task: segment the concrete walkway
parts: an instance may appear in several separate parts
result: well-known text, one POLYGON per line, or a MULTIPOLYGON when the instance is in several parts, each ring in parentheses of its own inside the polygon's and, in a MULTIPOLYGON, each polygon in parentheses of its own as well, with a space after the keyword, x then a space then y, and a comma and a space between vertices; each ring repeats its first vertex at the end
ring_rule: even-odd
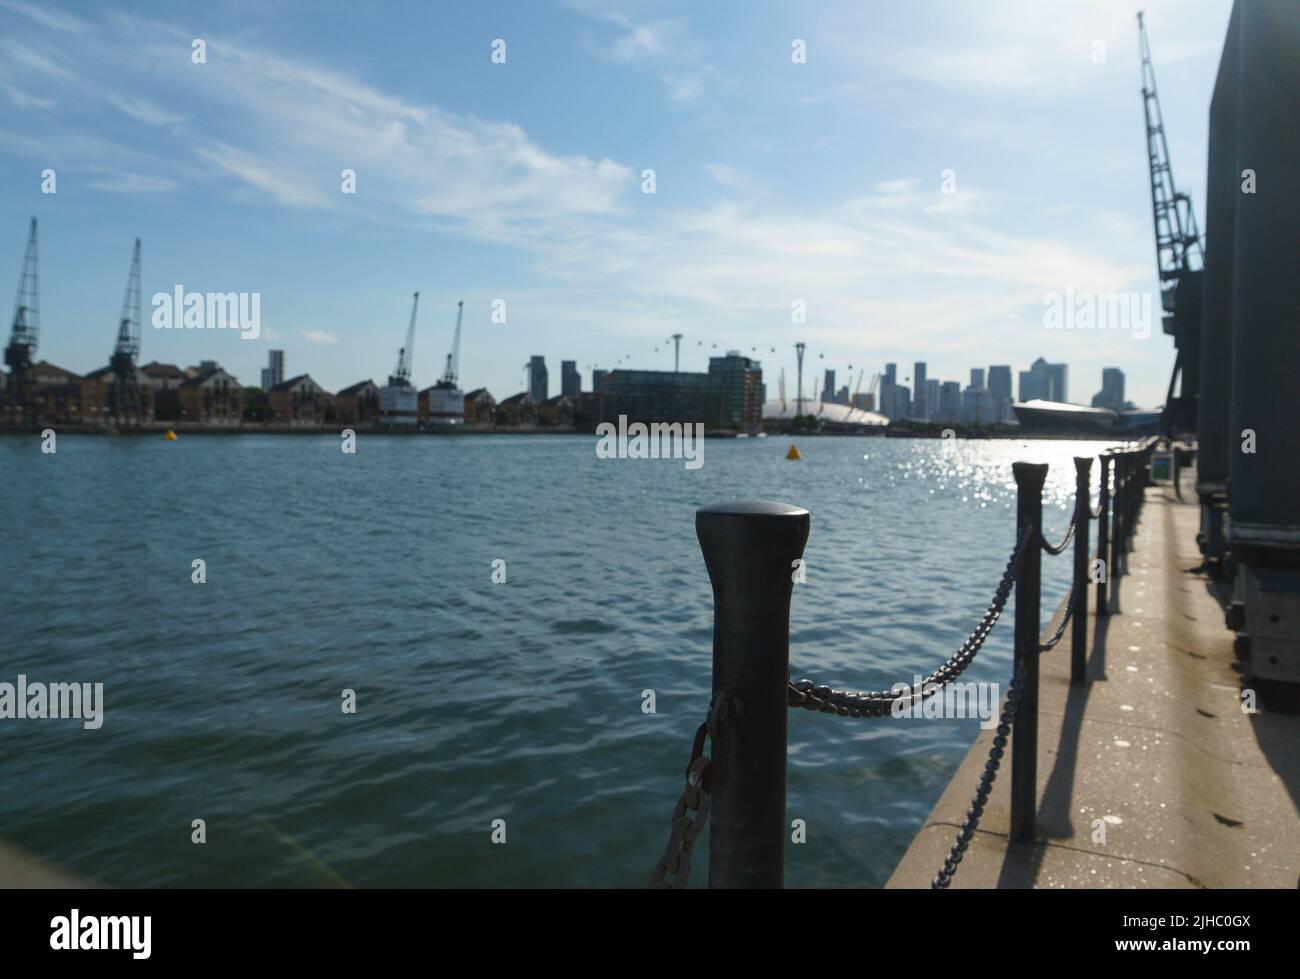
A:
MULTIPOLYGON (((1180 504, 1169 487, 1150 487, 1125 576, 1119 578, 1111 616, 1096 619, 1090 595, 1088 685, 1069 686, 1069 634, 1041 659, 1038 777, 1038 841, 1033 844, 1008 844, 1010 763, 1009 748, 979 828, 953 879, 952 888, 1029 887, 1181 888, 1296 887, 1300 870, 1300 716, 1242 711, 1242 691, 1247 685, 1211 581, 1199 570, 1201 559, 1195 541, 1200 513, 1193 492, 1180 504)), ((983 771, 994 732, 983 730, 886 887, 928 887, 951 847, 983 771)), ((1193 473, 1184 472, 1184 487, 1192 486, 1193 473)))

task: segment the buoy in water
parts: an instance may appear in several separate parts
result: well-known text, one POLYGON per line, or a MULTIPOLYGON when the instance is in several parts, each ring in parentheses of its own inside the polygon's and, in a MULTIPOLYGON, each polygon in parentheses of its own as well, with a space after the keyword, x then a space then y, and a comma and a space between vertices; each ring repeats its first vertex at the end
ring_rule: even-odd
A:
POLYGON ((789 449, 786 456, 787 460, 801 460, 801 455, 796 446, 792 444, 789 449))
POLYGON ((172 429, 168 429, 165 434, 165 439, 170 441, 178 438, 176 434, 172 429))

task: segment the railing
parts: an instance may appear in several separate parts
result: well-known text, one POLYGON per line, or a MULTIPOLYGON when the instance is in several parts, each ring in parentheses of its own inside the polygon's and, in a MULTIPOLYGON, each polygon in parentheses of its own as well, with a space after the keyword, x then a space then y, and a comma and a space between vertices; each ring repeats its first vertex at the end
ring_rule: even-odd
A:
POLYGON ((1087 598, 1094 582, 1096 615, 1109 615, 1115 578, 1126 572, 1126 558, 1141 511, 1155 437, 1132 447, 1101 454, 1099 508, 1090 506, 1091 458, 1075 457, 1076 505, 1064 539, 1054 546, 1042 538, 1042 492, 1049 466, 1022 462, 1012 465, 1017 487, 1017 539, 991 603, 966 641, 918 686, 899 682, 886 691, 848 692, 805 680, 789 682, 789 620, 793 581, 809 534, 810 514, 803 508, 754 500, 711 506, 697 511, 697 532, 714 593, 713 699, 706 719, 696 732, 683 790, 674 811, 669 842, 649 882, 654 887, 686 887, 696 840, 709 823, 709 886, 723 888, 782 886, 786 828, 785 795, 788 708, 796 707, 850 718, 882 718, 904 703, 916 707, 938 694, 972 663, 1015 589, 1014 665, 988 759, 970 808, 932 887, 946 889, 972 840, 1011 737, 1010 841, 1031 843, 1036 837, 1037 791, 1038 657, 1057 646, 1071 627, 1071 683, 1086 683, 1087 598), (1071 587, 1056 631, 1043 640, 1040 611, 1042 554, 1061 555, 1074 540, 1071 587), (1098 521, 1097 550, 1090 550, 1091 521, 1098 521))

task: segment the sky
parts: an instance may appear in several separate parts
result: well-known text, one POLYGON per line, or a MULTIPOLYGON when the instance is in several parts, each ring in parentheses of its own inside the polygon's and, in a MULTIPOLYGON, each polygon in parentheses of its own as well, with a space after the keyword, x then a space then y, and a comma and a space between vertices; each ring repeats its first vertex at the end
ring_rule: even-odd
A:
MULTIPOLYGON (((284 349, 288 376, 306 372, 331 391, 370 377, 382 384, 397 362, 415 290, 421 293, 412 378, 422 388, 443 374, 458 301, 465 301, 460 386, 489 388, 499 399, 522 389, 527 358, 545 355, 556 394, 562 358, 575 360, 588 388, 591 368, 673 369, 672 334, 682 333, 681 369, 706 370, 708 357, 734 349, 761 360, 770 398, 782 368, 793 396, 796 342, 805 342, 805 392, 831 367, 841 384, 897 361, 901 380, 924 360, 930 377, 968 382, 970 368, 1008 363, 1018 372, 1038 357, 1069 364, 1069 400, 1088 403, 1107 365, 1126 371, 1128 398, 1144 408, 1162 404, 1175 352, 1160 330, 1049 329, 1043 320, 1052 295, 1142 293, 1158 299, 1134 5, 1122 2, 639 2, 635 0, 527 0, 474 3, 200 2, 69 4, 0 0, 0 274, 18 279, 29 219, 40 219, 41 358, 83 374, 108 362, 135 237, 142 238, 144 314, 140 360, 190 365, 216 359, 246 384, 258 384, 268 349, 284 349), (261 336, 248 340, 233 330, 155 330, 150 299, 176 290, 260 294, 261 336)), ((1229 0, 1150 0, 1144 4, 1175 176, 1203 223, 1209 101, 1230 10, 1229 0)))

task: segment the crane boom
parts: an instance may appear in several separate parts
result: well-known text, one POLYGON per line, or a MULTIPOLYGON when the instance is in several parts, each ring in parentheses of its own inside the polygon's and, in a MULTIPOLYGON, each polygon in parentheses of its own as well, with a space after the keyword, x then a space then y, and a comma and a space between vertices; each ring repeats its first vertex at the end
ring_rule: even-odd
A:
POLYGON ((35 353, 39 336, 39 286, 38 263, 38 228, 37 219, 33 217, 30 224, 30 230, 18 286, 9 345, 25 346, 31 354, 35 353))
POLYGON ((140 290, 141 242, 138 237, 135 241, 132 261, 119 319, 119 327, 113 355, 133 358, 139 353, 140 339, 141 297, 140 290))
POLYGON ((1199 382, 1200 280, 1204 263, 1203 247, 1190 196, 1178 191, 1174 181, 1143 12, 1137 13, 1146 137, 1163 332, 1174 338, 1176 354, 1160 424, 1163 434, 1195 430, 1199 382))
POLYGON ((455 387, 458 379, 459 353, 463 308, 463 300, 458 302, 458 311, 452 346, 447 356, 446 369, 442 380, 446 386, 455 387))
POLYGON ((413 351, 419 295, 418 291, 414 293, 412 310, 408 327, 405 344, 399 351, 399 355, 396 367, 393 374, 389 379, 390 386, 408 387, 411 379, 413 351))

